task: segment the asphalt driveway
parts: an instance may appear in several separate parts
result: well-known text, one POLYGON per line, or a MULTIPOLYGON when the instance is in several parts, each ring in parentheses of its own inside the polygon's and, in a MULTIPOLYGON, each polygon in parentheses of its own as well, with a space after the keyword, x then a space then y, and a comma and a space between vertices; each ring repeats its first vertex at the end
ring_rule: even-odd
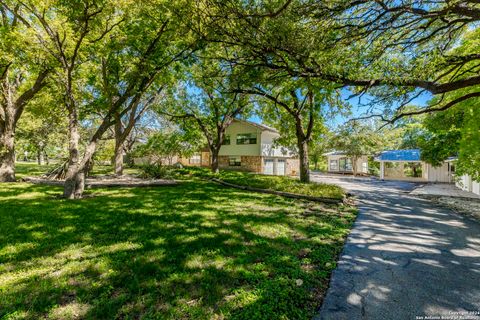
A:
POLYGON ((386 182, 370 179, 355 179, 348 177, 329 177, 313 174, 312 181, 338 184, 359 197, 359 215, 348 238, 337 267, 332 276, 330 286, 320 311, 314 319, 438 319, 456 319, 480 319, 480 224, 474 220, 458 215, 447 209, 437 206, 431 202, 408 194, 416 185, 412 183, 402 182, 386 182))

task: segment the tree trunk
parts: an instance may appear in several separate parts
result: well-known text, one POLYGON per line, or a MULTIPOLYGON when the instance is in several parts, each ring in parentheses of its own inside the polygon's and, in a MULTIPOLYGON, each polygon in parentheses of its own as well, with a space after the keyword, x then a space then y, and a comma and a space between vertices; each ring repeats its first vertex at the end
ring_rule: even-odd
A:
POLYGON ((79 183, 85 180, 78 176, 82 174, 79 171, 79 147, 80 137, 78 127, 78 117, 76 112, 77 111, 70 107, 69 116, 69 159, 67 172, 65 177, 65 181, 64 190, 63 196, 68 199, 76 199, 76 191, 82 189, 82 187, 77 187, 77 183, 79 183))
POLYGON ((0 119, 0 182, 12 182, 16 181, 15 176, 15 112, 14 107, 10 105, 6 105, 4 108, 4 119, 0 119))
POLYGON ((44 150, 41 148, 40 147, 37 151, 37 159, 38 165, 43 165, 44 163, 44 150))
POLYGON ((116 140, 115 150, 114 163, 114 171, 116 176, 122 176, 123 174, 123 144, 119 145, 117 144, 118 140, 116 140))
POLYGON ((219 173, 219 148, 211 148, 211 168, 212 172, 216 174, 219 173))
POLYGON ((299 153, 299 161, 300 181, 304 183, 309 183, 310 181, 309 157, 308 152, 308 147, 309 137, 305 133, 302 126, 302 120, 301 116, 297 115, 295 119, 296 123, 295 128, 296 126, 296 131, 297 145, 299 153))
POLYGON ((298 138, 299 159, 300 165, 300 181, 305 183, 309 183, 310 181, 309 163, 308 154, 308 143, 304 139, 298 138))
POLYGON ((123 149, 125 139, 123 127, 120 117, 116 114, 116 120, 114 128, 115 139, 114 162, 114 172, 116 176, 122 176, 123 174, 123 155, 124 147, 123 149))
POLYGON ((21 82, 9 83, 9 68, 11 64, 7 64, 3 72, 2 80, 0 84, 0 90, 2 93, 2 104, 0 107, 0 113, 3 115, 0 118, 0 182, 11 182, 15 181, 15 131, 16 125, 23 112, 25 106, 46 84, 45 79, 50 71, 43 70, 38 75, 33 85, 15 100, 14 96, 21 82))
POLYGON ((16 181, 15 176, 15 149, 14 132, 13 128, 6 128, 1 132, 0 141, 0 182, 12 182, 16 181))
POLYGON ((78 173, 76 175, 76 180, 75 189, 74 193, 75 199, 79 199, 83 197, 83 193, 85 188, 85 174, 84 169, 80 169, 78 173))
POLYGON ((351 158, 352 162, 353 176, 356 177, 357 175, 358 168, 357 167, 357 158, 355 157, 353 157, 351 158))
POLYGON ((93 158, 93 156, 87 163, 85 166, 84 170, 83 170, 85 178, 87 178, 92 175, 93 170, 94 168, 95 162, 93 158))
POLYGON ((77 199, 82 198, 85 187, 85 177, 87 168, 90 164, 93 168, 93 161, 92 163, 93 156, 96 150, 97 143, 102 136, 109 127, 110 123, 106 117, 102 123, 90 140, 89 144, 86 147, 83 157, 80 162, 78 150, 79 141, 78 126, 78 121, 76 115, 72 115, 69 126, 70 132, 70 154, 69 167, 67 172, 64 190, 64 197, 71 199, 77 199))

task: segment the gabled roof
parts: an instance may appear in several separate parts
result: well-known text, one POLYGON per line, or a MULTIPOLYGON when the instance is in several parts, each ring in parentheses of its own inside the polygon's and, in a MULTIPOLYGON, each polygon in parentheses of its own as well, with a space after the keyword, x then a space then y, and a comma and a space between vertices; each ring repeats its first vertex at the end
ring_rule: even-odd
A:
POLYGON ((234 119, 233 121, 246 123, 259 129, 262 131, 268 131, 276 133, 280 133, 275 129, 271 127, 267 126, 263 124, 256 123, 251 121, 240 119, 234 119))
POLYGON ((406 149, 404 150, 389 150, 381 152, 375 159, 377 161, 408 161, 406 162, 413 161, 421 161, 421 153, 419 149, 406 149))

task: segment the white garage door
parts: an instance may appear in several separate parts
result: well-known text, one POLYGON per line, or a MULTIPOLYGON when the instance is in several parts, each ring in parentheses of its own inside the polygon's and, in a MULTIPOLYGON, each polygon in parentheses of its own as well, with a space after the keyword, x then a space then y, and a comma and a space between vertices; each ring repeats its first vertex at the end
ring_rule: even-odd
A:
POLYGON ((277 175, 285 175, 285 160, 278 160, 277 163, 277 175))
POLYGON ((274 171, 274 160, 272 159, 264 159, 264 174, 273 175, 274 171))

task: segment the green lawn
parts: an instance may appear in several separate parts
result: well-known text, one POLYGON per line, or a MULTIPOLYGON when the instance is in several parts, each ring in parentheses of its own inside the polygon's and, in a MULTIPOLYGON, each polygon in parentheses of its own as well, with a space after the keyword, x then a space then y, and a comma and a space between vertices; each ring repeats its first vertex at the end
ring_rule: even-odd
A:
POLYGON ((56 167, 56 165, 55 164, 45 165, 41 165, 41 166, 35 163, 32 163, 20 162, 15 164, 15 173, 17 180, 24 178, 27 176, 36 176, 44 174, 56 167))
POLYGON ((118 188, 96 189, 84 200, 71 201, 58 199, 62 189, 23 183, 0 184, 0 319, 74 318, 91 319, 133 318, 158 319, 310 319, 320 304, 336 259, 355 216, 353 208, 326 208, 314 203, 291 200, 276 196, 246 192, 198 180, 190 180, 176 186, 149 188, 118 188))
POLYGON ((239 185, 272 190, 301 194, 311 196, 333 198, 342 198, 344 194, 343 188, 333 185, 318 183, 301 183, 298 179, 286 176, 273 176, 258 174, 254 174, 246 172, 226 171, 222 171, 220 175, 221 179, 227 182, 230 182, 239 185))
MULTIPOLYGON (((48 172, 58 166, 60 164, 40 165, 36 164, 38 163, 30 162, 29 163, 23 162, 17 162, 16 165, 16 176, 17 180, 21 179, 27 176, 37 176, 42 175, 48 172)), ((113 170, 112 166, 100 165, 95 165, 91 174, 92 175, 100 175, 113 174, 113 170)), ((139 170, 135 168, 124 167, 124 174, 138 174, 139 170)))

